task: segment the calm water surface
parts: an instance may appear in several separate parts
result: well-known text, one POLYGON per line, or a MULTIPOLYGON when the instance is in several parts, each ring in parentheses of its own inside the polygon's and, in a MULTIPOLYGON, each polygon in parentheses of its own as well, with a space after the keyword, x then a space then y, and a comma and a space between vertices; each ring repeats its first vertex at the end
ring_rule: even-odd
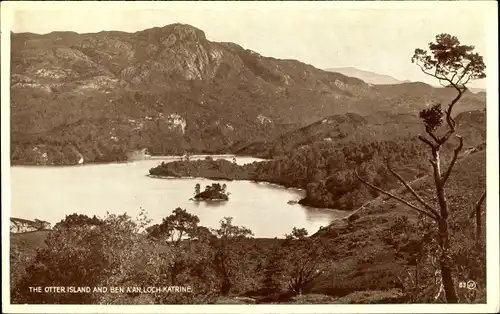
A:
MULTIPOLYGON (((54 224, 64 218, 67 214, 76 213, 104 217, 107 212, 119 214, 126 213, 135 218, 143 207, 155 224, 159 223, 163 217, 168 216, 178 206, 200 217, 200 224, 207 227, 216 228, 223 217, 234 217, 233 222, 251 229, 256 237, 282 237, 285 233, 289 233, 293 227, 304 227, 312 234, 318 230, 320 226, 326 226, 332 220, 345 216, 347 212, 323 209, 318 209, 286 204, 290 200, 299 200, 303 195, 302 191, 295 189, 287 189, 274 185, 244 181, 219 181, 197 178, 158 179, 147 177, 148 170, 163 161, 167 162, 180 158, 176 157, 154 157, 154 159, 125 163, 56 167, 24 167, 16 166, 11 168, 12 190, 12 209, 11 216, 28 219, 42 219, 54 224), (198 182, 203 187, 213 182, 227 183, 227 190, 231 193, 229 202, 206 203, 189 201, 194 193, 194 187, 198 182)), ((251 157, 237 157, 237 163, 242 164, 259 160, 251 157)), ((214 156, 213 159, 222 158, 231 160, 233 156, 214 156)), ((190 159, 205 158, 199 156, 190 159)))

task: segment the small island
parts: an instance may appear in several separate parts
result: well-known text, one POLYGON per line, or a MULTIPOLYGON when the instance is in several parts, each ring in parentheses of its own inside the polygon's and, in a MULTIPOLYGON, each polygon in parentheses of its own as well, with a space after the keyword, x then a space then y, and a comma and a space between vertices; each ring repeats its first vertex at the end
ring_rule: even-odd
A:
POLYGON ((200 160, 184 160, 180 161, 164 162, 149 170, 149 175, 152 177, 175 177, 202 177, 218 181, 223 180, 227 181, 238 180, 249 180, 253 179, 253 174, 259 163, 255 162, 253 164, 239 165, 234 162, 222 159, 214 160, 212 157, 208 156, 204 159, 200 160))
POLYGON ((218 183, 212 183, 212 185, 207 185, 202 193, 200 184, 196 184, 195 189, 194 196, 193 200, 198 201, 229 201, 228 195, 230 194, 226 192, 227 188, 226 184, 221 185, 218 183))

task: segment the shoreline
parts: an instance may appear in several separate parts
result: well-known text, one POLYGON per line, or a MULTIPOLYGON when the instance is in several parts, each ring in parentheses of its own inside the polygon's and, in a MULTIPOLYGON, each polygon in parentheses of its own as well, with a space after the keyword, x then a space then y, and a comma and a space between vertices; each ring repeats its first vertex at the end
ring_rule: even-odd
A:
POLYGON ((210 181, 211 180, 218 181, 216 180, 223 181, 230 181, 228 182, 237 181, 248 182, 258 184, 268 185, 281 188, 288 190, 294 190, 302 192, 305 192, 305 189, 294 187, 290 187, 266 181, 261 181, 246 179, 240 179, 218 178, 203 177, 193 176, 166 176, 146 174, 145 176, 155 179, 165 179, 169 180, 174 179, 202 179, 210 181))
MULTIPOLYGON (((219 180, 222 181, 239 181, 252 183, 257 184, 267 185, 284 189, 285 190, 294 190, 300 192, 305 192, 305 189, 294 187, 289 187, 270 182, 266 181, 245 180, 231 179, 213 179, 205 177, 181 176, 177 177, 173 176, 169 176, 153 175, 147 174, 144 176, 154 179, 172 180, 179 179, 201 179, 209 181, 219 180)), ((298 205, 304 208, 315 210, 326 210, 330 211, 346 213, 345 217, 336 219, 334 220, 343 219, 356 211, 360 208, 347 211, 333 208, 323 207, 315 207, 307 205, 301 204, 298 202, 301 200, 292 200, 297 202, 293 204, 287 204, 293 206, 298 205)))
MULTIPOLYGON (((84 162, 81 164, 76 163, 74 164, 44 164, 22 163, 13 163, 9 159, 10 167, 29 167, 50 168, 67 167, 71 167, 91 165, 100 165, 123 164, 132 163, 136 162, 145 161, 159 161, 184 157, 186 155, 153 155, 147 158, 127 160, 123 161, 118 160, 116 161, 94 162, 84 162)), ((222 154, 196 154, 194 155, 190 155, 190 158, 201 158, 211 157, 217 160, 225 157, 229 158, 233 157, 238 158, 247 158, 260 159, 253 162, 264 162, 272 159, 266 159, 249 155, 222 154)), ((178 161, 177 159, 172 161, 178 161)))

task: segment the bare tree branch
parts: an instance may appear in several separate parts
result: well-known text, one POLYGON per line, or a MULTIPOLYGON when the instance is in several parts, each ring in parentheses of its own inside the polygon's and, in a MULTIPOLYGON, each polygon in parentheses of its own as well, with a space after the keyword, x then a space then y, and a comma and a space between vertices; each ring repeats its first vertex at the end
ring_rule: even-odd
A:
MULTIPOLYGON (((457 81, 457 86, 460 83, 463 78, 468 72, 469 68, 471 64, 472 63, 470 63, 466 65, 461 76, 460 77, 457 81)), ((467 84, 465 83, 461 84, 463 85, 467 84)), ((470 79, 470 76, 469 77, 470 79)), ((468 80, 467 81, 468 83, 468 80)))
POLYGON ((440 139, 437 138, 437 137, 432 131, 430 127, 426 126, 426 131, 437 144, 440 144, 440 139))
POLYGON ((480 209, 485 199, 486 195, 486 189, 482 194, 479 199, 475 204, 474 209, 471 213, 470 218, 474 217, 478 213, 480 213, 480 209))
POLYGON ((476 208, 480 208, 485 199, 486 195, 486 190, 485 190, 478 201, 475 206, 476 208))
POLYGON ((425 70, 423 66, 417 63, 417 64, 420 68, 422 72, 430 76, 437 78, 439 80, 443 80, 450 81, 445 77, 439 76, 436 74, 434 74, 425 70))
POLYGON ((451 79, 452 83, 455 77, 458 73, 455 69, 455 71, 451 71, 453 74, 454 72, 454 74, 451 79))
POLYGON ((441 184, 441 179, 440 168, 438 162, 439 161, 433 160, 431 157, 429 160, 433 168, 433 174, 436 187, 439 187, 441 184))
POLYGON ((447 121, 449 124, 450 122, 453 127, 452 130, 452 133, 455 129, 456 125, 455 121, 452 116, 451 113, 451 109, 449 106, 446 111, 447 117, 447 121), (448 113, 449 111, 449 115, 448 113))
POLYGON ((486 189, 482 194, 480 198, 476 203, 474 207, 474 211, 472 213, 473 216, 475 213, 475 223, 476 227, 475 234, 476 249, 479 250, 481 249, 482 226, 481 223, 481 206, 485 199, 486 195, 486 189))
POLYGON ((388 165, 387 166, 388 170, 403 184, 406 188, 426 209, 432 213, 438 218, 439 214, 437 210, 436 210, 422 199, 412 187, 396 172, 388 165))
POLYGON ((418 136, 418 137, 420 140, 428 145, 433 149, 435 149, 435 145, 432 143, 427 139, 421 135, 418 136))
POLYGON ((445 184, 445 183, 449 177, 454 166, 458 158, 458 156, 463 147, 463 140, 461 136, 457 135, 457 136, 459 139, 459 143, 458 147, 454 150, 454 154, 452 159, 448 167, 448 168, 444 174, 441 182, 443 183, 441 184, 445 184))
POLYGON ((452 110, 454 106, 462 96, 463 94, 463 90, 457 87, 458 93, 457 95, 452 101, 449 105, 447 110, 446 111, 446 116, 447 122, 451 130, 455 131, 455 123, 452 117, 451 116, 452 110))
POLYGON ((445 88, 449 85, 444 84, 444 82, 443 84, 441 79, 438 79, 439 84, 443 87, 445 88))
POLYGON ((356 176, 361 182, 375 190, 392 198, 395 199, 411 208, 431 218, 436 221, 438 220, 438 217, 434 216, 434 214, 430 213, 425 210, 418 207, 395 195, 383 190, 379 187, 375 186, 361 178, 357 172, 358 171, 354 171, 356 176))
POLYGON ((464 91, 468 88, 465 86, 469 81, 471 79, 472 75, 469 75, 466 81, 461 84, 463 87, 464 91))
MULTIPOLYGON (((440 141, 440 145, 444 144, 454 132, 454 130, 449 129, 443 137, 441 137, 440 141)), ((454 119, 452 123, 456 123, 454 121, 454 119)))

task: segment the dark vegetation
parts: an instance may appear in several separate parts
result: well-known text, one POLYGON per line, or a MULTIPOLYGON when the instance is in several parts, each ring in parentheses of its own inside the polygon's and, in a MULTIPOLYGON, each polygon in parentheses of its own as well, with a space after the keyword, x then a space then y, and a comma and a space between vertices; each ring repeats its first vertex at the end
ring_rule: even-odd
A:
MULTIPOLYGON (((77 303, 81 302, 121 304, 138 303, 240 303, 244 302, 269 303, 384 303, 445 302, 443 294, 434 299, 439 290, 434 274, 438 266, 432 253, 436 246, 432 239, 432 228, 429 220, 416 214, 396 201, 381 196, 376 198, 345 219, 338 220, 310 237, 298 227, 283 239, 249 239, 246 229, 232 225, 226 218, 217 232, 200 226, 196 217, 178 208, 159 225, 150 226, 147 219, 135 219, 135 223, 128 217, 111 216, 96 222, 93 218, 73 215, 56 225, 53 231, 11 235, 11 282, 13 302, 77 303), (81 294, 65 294, 44 295, 44 301, 22 290, 31 285, 54 285, 54 281, 62 285, 115 285, 122 286, 183 284, 192 284, 198 293, 181 296, 177 294, 145 295, 96 294, 88 296, 81 294), (92 269, 95 276, 81 276, 92 269), (222 238, 224 230, 228 231, 228 237, 222 238), (71 268, 67 266, 68 258, 72 260, 71 268), (145 260, 155 261, 149 267, 145 260)), ((479 151, 459 160, 448 182, 450 206, 454 210, 450 218, 452 256, 456 271, 455 282, 473 279, 478 283, 478 290, 457 289, 460 302, 485 302, 486 292, 484 250, 476 251, 474 228, 474 221, 469 218, 475 209, 473 200, 479 197, 485 184, 485 151, 479 151)), ((427 177, 412 184, 415 190, 423 195, 426 200, 433 201, 433 181, 427 177)), ((485 238, 485 216, 483 207, 481 241, 485 238)), ((392 192, 403 197, 407 194, 402 188, 392 192)))
MULTIPOLYGON (((332 294, 342 292, 346 293, 356 290, 381 290, 381 287, 397 288, 409 298, 405 302, 446 302, 439 280, 438 244, 435 240, 436 231, 431 220, 397 201, 383 195, 369 202, 345 219, 335 221, 329 226, 316 233, 313 237, 333 239, 337 254, 331 256, 331 263, 337 265, 335 273, 318 279, 315 283, 318 290, 322 288, 332 294), (331 286, 331 281, 336 281, 335 286, 331 286)), ((448 183, 448 193, 449 207, 453 209, 449 216, 450 234, 450 254, 453 267, 455 286, 460 302, 485 302, 486 285, 485 278, 485 250, 484 241, 486 234, 482 231, 480 248, 476 248, 474 220, 470 218, 475 210, 474 201, 479 198, 486 183, 485 162, 485 151, 480 151, 458 161, 456 169, 450 176, 448 183), (477 291, 458 287, 459 281, 475 280, 478 286, 477 291)), ((434 182, 431 177, 410 184, 427 202, 436 203, 434 182)), ((400 197, 409 198, 411 194, 402 187, 391 192, 400 197)), ((485 226, 484 205, 480 212, 483 219, 480 225, 485 226)))
POLYGON ((227 189, 227 188, 226 184, 221 185, 218 183, 213 183, 210 185, 206 186, 204 191, 200 191, 200 186, 198 183, 195 187, 195 191, 194 200, 198 200, 205 201, 215 200, 219 201, 220 200, 225 201, 229 200, 227 189))
POLYGON ((248 179, 250 176, 257 163, 240 166, 233 162, 222 159, 215 160, 211 158, 203 160, 190 160, 176 161, 167 163, 163 162, 156 167, 149 170, 149 176, 170 177, 181 177, 185 176, 198 177, 221 180, 241 180, 248 179))
MULTIPOLYGON (((471 80, 486 78, 485 71, 486 67, 483 61, 483 57, 474 52, 474 46, 462 45, 457 38, 448 34, 441 34, 436 36, 436 41, 429 44, 430 52, 417 48, 411 62, 416 63, 424 73, 437 79, 443 86, 452 87, 457 93, 454 99, 449 102, 445 110, 441 109, 441 104, 436 104, 421 111, 420 116, 425 127, 426 136, 419 135, 419 139, 428 146, 432 171, 436 193, 437 205, 423 200, 421 196, 388 164, 388 170, 395 176, 421 205, 417 206, 382 189, 362 178, 356 173, 357 178, 367 186, 392 198, 397 200, 430 219, 434 233, 434 238, 429 239, 425 242, 433 240, 438 244, 435 256, 439 263, 439 268, 435 275, 440 282, 440 294, 443 290, 448 303, 457 303, 458 299, 453 276, 453 262, 450 257, 451 253, 449 223, 450 209, 445 186, 450 176, 463 148, 463 138, 457 134, 457 124, 452 113, 455 105, 467 90, 467 83, 471 80), (453 156, 446 166, 442 166, 441 155, 443 146, 449 142, 452 135, 456 136, 458 143, 453 152, 453 156), (445 119, 446 127, 444 132, 438 132, 445 119)), ((476 211, 480 208, 485 198, 485 189, 476 204, 476 211)), ((481 251, 481 243, 477 239, 476 248, 477 253, 481 251)), ((476 233, 479 233, 481 222, 476 220, 476 233)), ((476 218, 480 219, 480 214, 476 212, 476 218)))
MULTIPOLYGON (((380 113, 363 116, 355 114, 338 115, 251 145, 240 145, 239 150, 274 158, 268 161, 241 166, 224 160, 180 161, 160 165, 150 170, 152 176, 194 176, 265 181, 306 189, 306 196, 300 203, 355 211, 345 219, 336 220, 310 237, 304 229, 295 228, 282 239, 253 239, 251 229, 233 225, 231 218, 224 218, 217 230, 199 226, 199 218, 178 207, 159 224, 153 226, 143 213, 135 220, 125 215, 111 215, 101 218, 72 215, 56 225, 52 231, 41 234, 45 239, 44 245, 29 234, 11 235, 11 291, 13 303, 95 303, 118 304, 213 303, 422 303, 440 302, 486 303, 486 271, 484 191, 485 187, 485 111, 466 111, 454 116, 451 109, 461 106, 468 95, 465 85, 469 79, 479 78, 484 70, 482 59, 449 35, 439 35, 430 47, 435 59, 417 48, 415 60, 422 61, 424 72, 436 67, 435 76, 444 81, 450 73, 459 95, 443 110, 440 104, 431 104, 418 112, 427 137, 419 136, 417 116, 396 114, 397 118, 384 120, 390 114, 380 113), (176 284, 193 286, 193 293, 167 294, 44 294, 43 298, 27 291, 29 286, 43 285, 80 286, 159 286, 176 284), (457 283, 470 280, 476 281, 477 289, 460 288, 457 283), (455 130, 464 136, 452 140, 455 130), (457 84, 453 79, 458 76, 466 79, 457 84), (419 202, 414 204, 406 200, 413 197, 419 202)), ((269 69, 274 59, 260 58, 257 63, 252 52, 238 50, 243 63, 265 82, 278 82, 281 77, 269 69)), ((360 85, 342 93, 346 100, 367 87, 360 85)), ((195 187, 195 196, 211 190, 222 191, 224 186, 211 185, 202 193, 200 186, 195 187)), ((420 93, 429 88, 416 82, 412 87, 420 93)), ((407 103, 413 101, 411 95, 401 92, 400 97, 407 103)), ((376 92, 396 93, 391 88, 382 86, 376 92)), ((228 49, 236 49, 232 44, 221 44, 228 49)), ((454 90, 446 87, 447 96, 454 90)), ((396 87, 404 91, 405 83, 396 87)), ((156 35, 165 30, 155 29, 156 35)))
MULTIPOLYGON (((354 119, 365 120, 361 117, 354 115, 339 116, 331 118, 335 123, 333 127, 320 121, 304 128, 285 134, 282 138, 270 143, 268 147, 280 147, 280 143, 283 139, 285 149, 271 160, 262 162, 257 162, 240 166, 225 160, 214 160, 178 161, 161 164, 149 171, 150 175, 179 177, 186 176, 202 177, 214 179, 264 181, 286 186, 306 189, 306 196, 300 204, 320 207, 350 210, 362 205, 366 200, 379 195, 356 179, 354 172, 357 168, 360 173, 376 184, 389 189, 397 186, 398 182, 385 167, 388 161, 407 180, 414 180, 429 173, 428 157, 418 137, 417 117, 405 116, 398 122, 396 117, 386 114, 393 119, 386 124, 364 123, 358 127, 350 122, 354 119), (337 139, 333 134, 346 133, 346 138, 337 139), (396 131, 399 129, 412 129, 406 133, 396 131), (349 122, 344 124, 336 124, 344 119, 349 122), (323 140, 327 136, 334 140, 323 140)), ((466 150, 464 154, 481 147, 486 138, 484 110, 460 113, 455 119, 457 123, 463 131, 466 150)), ((452 157, 454 143, 444 145, 442 158, 445 162, 452 157)), ((267 149, 262 151, 266 158, 267 149)))
MULTIPOLYGON (((232 43, 209 42, 202 31, 187 25, 174 24, 133 33, 115 32, 103 32, 92 34, 78 34, 70 32, 59 32, 42 35, 24 33, 11 35, 11 156, 13 164, 76 164, 82 156, 85 162, 105 162, 126 160, 128 151, 146 148, 154 155, 234 152, 254 142, 269 141, 289 131, 334 114, 354 113, 366 115, 381 111, 414 114, 431 102, 448 99, 454 91, 443 88, 435 88, 422 83, 406 83, 397 85, 371 86, 358 79, 331 72, 323 71, 295 60, 281 60, 265 57, 232 43)), ((478 95, 466 92, 458 107, 462 111, 484 109, 485 94, 478 95)))

